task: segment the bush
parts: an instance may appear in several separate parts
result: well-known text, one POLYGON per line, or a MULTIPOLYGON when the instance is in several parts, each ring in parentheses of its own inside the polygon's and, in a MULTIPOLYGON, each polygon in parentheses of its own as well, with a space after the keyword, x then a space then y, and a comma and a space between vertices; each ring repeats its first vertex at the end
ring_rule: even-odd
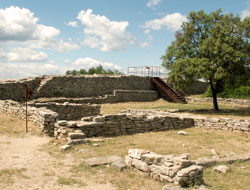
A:
MULTIPOLYGON (((250 98, 250 86, 241 86, 237 88, 231 88, 225 89, 221 92, 217 94, 218 97, 225 98, 250 98)), ((210 86, 204 94, 205 97, 212 97, 212 94, 210 86)))

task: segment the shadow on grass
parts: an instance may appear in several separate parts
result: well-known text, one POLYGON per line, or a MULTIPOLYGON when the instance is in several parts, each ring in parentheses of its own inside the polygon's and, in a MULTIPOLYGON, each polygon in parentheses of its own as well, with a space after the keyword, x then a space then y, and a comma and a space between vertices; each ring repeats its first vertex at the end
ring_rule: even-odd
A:
POLYGON ((228 116, 232 115, 237 116, 249 116, 250 118, 250 107, 246 108, 242 108, 222 109, 218 111, 214 111, 213 109, 208 109, 192 110, 188 110, 185 112, 196 114, 201 114, 208 115, 206 114, 213 115, 219 115, 228 116))

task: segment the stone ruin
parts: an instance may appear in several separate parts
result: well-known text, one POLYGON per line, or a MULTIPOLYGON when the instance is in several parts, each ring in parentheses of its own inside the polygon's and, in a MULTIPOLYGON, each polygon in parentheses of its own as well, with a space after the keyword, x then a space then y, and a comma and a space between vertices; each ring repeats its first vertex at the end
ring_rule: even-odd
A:
MULTIPOLYGON (((28 120, 41 127, 42 131, 69 144, 77 144, 89 142, 89 138, 101 136, 107 137, 112 136, 128 135, 154 131, 163 131, 193 127, 209 129, 237 131, 243 133, 250 134, 250 120, 245 120, 231 119, 223 117, 215 118, 196 116, 188 114, 178 113, 178 110, 167 110, 163 111, 151 110, 126 110, 117 114, 112 114, 100 115, 100 104, 105 103, 110 103, 134 101, 154 101, 159 98, 159 94, 148 77, 125 76, 102 77, 90 76, 46 76, 13 81, 0 81, 0 111, 14 114, 23 120, 25 117, 24 92, 23 85, 28 83, 31 93, 31 100, 28 104, 28 120)), ((126 160, 127 166, 138 171, 138 172, 155 180, 171 182, 184 186, 203 183, 202 170, 202 166, 193 161, 188 160, 186 155, 175 156, 171 155, 161 155, 145 150, 130 150, 126 160)), ((198 94, 200 89, 196 89, 198 94)))
POLYGON ((195 164, 195 162, 188 160, 188 155, 184 154, 179 156, 169 155, 160 155, 146 150, 136 149, 130 149, 128 152, 128 156, 125 157, 125 162, 128 167, 135 170, 145 177, 149 177, 155 180, 165 182, 169 182, 177 184, 183 187, 187 187, 196 185, 200 185, 204 183, 203 176, 203 167, 195 164))

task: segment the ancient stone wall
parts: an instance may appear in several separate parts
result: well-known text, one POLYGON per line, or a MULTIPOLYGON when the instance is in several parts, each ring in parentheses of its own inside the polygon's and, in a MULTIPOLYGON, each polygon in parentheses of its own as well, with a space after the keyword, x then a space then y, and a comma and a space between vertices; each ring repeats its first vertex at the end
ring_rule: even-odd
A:
POLYGON ((58 114, 58 120, 79 120, 83 117, 91 116, 95 116, 100 114, 100 105, 96 105, 92 104, 93 105, 87 104, 80 104, 66 103, 68 102, 62 103, 55 103, 52 102, 48 103, 32 103, 28 105, 30 106, 39 108, 42 107, 46 107, 46 109, 52 110, 58 114))
MULTIPOLYGON (((57 121, 58 114, 50 110, 43 108, 30 107, 29 105, 28 110, 28 120, 41 127, 42 131, 46 133, 51 136, 53 136, 54 132, 54 126, 57 121)), ((4 101, 0 101, 0 111, 4 113, 8 113, 13 114, 20 118, 21 119, 25 119, 26 114, 26 110, 25 106, 19 103, 10 100, 6 100, 4 101)))
POLYGON ((103 96, 95 97, 75 98, 54 98, 42 100, 35 100, 35 102, 41 102, 39 103, 46 102, 53 102, 62 103, 66 102, 73 103, 81 104, 83 103, 100 104, 109 103, 128 102, 141 102, 154 101, 158 99, 159 98, 158 95, 157 91, 151 90, 114 90, 114 94, 110 94, 103 96))
POLYGON ((112 94, 114 90, 153 90, 153 86, 150 78, 143 77, 129 76, 54 76, 50 78, 52 79, 47 80, 45 84, 38 89, 37 95, 40 97, 74 97, 72 98, 79 97, 91 97, 104 95, 108 94, 112 94))
POLYGON ((160 155, 146 150, 138 149, 130 149, 128 152, 128 156, 125 157, 125 162, 128 167, 133 169, 140 173, 145 177, 149 177, 157 181, 170 182, 177 184, 183 187, 186 187, 196 185, 200 185, 204 183, 203 176, 203 167, 197 165, 193 162, 188 159, 188 155, 182 155, 178 156, 170 155, 160 155))
POLYGON ((56 130, 56 136, 60 138, 67 138, 67 128, 71 128, 79 129, 84 132, 87 137, 100 136, 110 136, 131 135, 133 134, 154 131, 164 131, 174 129, 181 129, 190 127, 194 127, 193 119, 185 118, 178 118, 174 116, 159 115, 149 115, 129 114, 123 113, 125 114, 107 114, 102 116, 90 117, 83 118, 81 122, 64 122, 58 121, 56 125, 55 132, 56 130))
POLYGON ((174 111, 168 110, 164 111, 158 110, 139 110, 132 109, 124 111, 124 113, 136 114, 149 115, 161 115, 170 116, 178 118, 187 118, 193 120, 195 128, 196 127, 202 128, 204 129, 225 130, 237 132, 241 132, 243 133, 250 134, 250 120, 242 119, 235 119, 223 117, 200 116, 199 116, 192 114, 186 113, 182 113, 184 112, 178 113, 178 110, 172 110, 174 111), (177 113, 172 113, 174 112, 172 111, 177 112, 177 113))
POLYGON ((20 102, 25 100, 25 96, 26 90, 24 87, 24 84, 28 84, 28 86, 31 92, 35 90, 36 88, 40 83, 42 79, 42 77, 37 77, 35 78, 30 78, 18 80, 0 80, 0 100, 9 100, 11 99, 20 102))
MULTIPOLYGON (((217 98, 217 100, 219 103, 226 104, 235 104, 250 105, 250 100, 239 99, 225 98, 217 98)), ((187 97, 186 100, 188 102, 203 103, 212 103, 213 101, 213 99, 209 97, 207 98, 199 98, 187 97)))
MULTIPOLYGON (((24 83, 27 83, 30 89, 31 93, 31 98, 33 99, 41 97, 65 97, 69 98, 86 97, 94 97, 108 95, 112 95, 115 90, 139 90, 146 91, 155 90, 150 77, 124 76, 67 76, 63 75, 61 76, 49 76, 32 78, 17 80, 0 81, 0 99, 4 100, 7 99, 11 99, 17 101, 24 101, 25 97, 25 90, 23 86, 24 83)), ((128 95, 126 99, 128 99, 128 95)))

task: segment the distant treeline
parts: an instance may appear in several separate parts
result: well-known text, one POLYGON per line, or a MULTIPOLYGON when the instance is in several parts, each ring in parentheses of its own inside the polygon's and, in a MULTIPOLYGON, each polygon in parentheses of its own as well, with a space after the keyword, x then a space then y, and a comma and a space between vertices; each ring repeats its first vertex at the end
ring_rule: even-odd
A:
POLYGON ((66 71, 66 75, 86 75, 101 74, 108 74, 110 75, 115 74, 119 75, 124 73, 119 72, 121 71, 108 69, 107 70, 105 69, 100 65, 96 67, 92 67, 87 70, 83 69, 77 70, 70 70, 66 71))

